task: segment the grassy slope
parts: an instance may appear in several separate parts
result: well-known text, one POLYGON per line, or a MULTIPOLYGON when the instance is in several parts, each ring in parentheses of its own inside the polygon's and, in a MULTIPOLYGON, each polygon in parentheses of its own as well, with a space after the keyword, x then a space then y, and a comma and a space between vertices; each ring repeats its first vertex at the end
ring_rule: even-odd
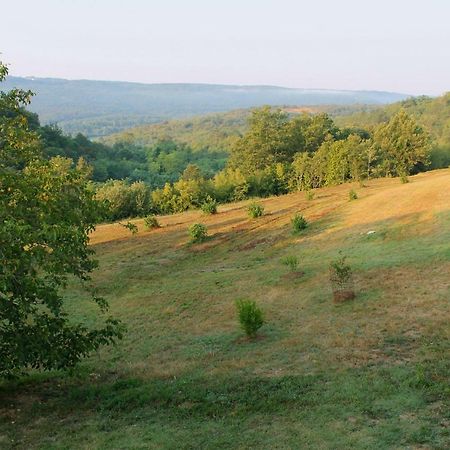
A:
MULTIPOLYGON (((0 390, 0 447, 58 449, 215 448, 447 448, 450 443, 449 363, 450 231, 450 169, 412 176, 412 182, 403 186, 398 180, 373 180, 364 188, 355 187, 360 199, 348 202, 349 184, 317 191, 314 201, 306 201, 304 192, 263 200, 267 214, 258 220, 247 220, 245 202, 220 207, 218 216, 205 217, 196 211, 161 218, 162 229, 144 232, 141 220, 136 222, 141 230, 135 237, 116 224, 101 226, 92 238, 102 266, 94 279, 103 294, 110 298, 112 312, 124 320, 130 329, 120 346, 103 350, 81 366, 72 377, 59 374, 37 375, 22 383, 5 385, 0 390), (342 248, 355 270, 357 300, 338 306, 332 303, 326 267, 342 248), (233 301, 241 296, 256 299, 264 310, 268 321, 256 342, 246 341, 237 326, 233 301), (212 238, 203 244, 187 246, 186 226, 198 220, 207 224, 212 238), (287 279, 280 258, 292 254, 298 255, 305 275, 297 280, 287 279), (297 237, 290 234, 290 218, 299 210, 310 222, 309 228, 297 237)), ((88 322, 95 322, 95 312, 73 287, 70 293, 70 309, 88 322)))

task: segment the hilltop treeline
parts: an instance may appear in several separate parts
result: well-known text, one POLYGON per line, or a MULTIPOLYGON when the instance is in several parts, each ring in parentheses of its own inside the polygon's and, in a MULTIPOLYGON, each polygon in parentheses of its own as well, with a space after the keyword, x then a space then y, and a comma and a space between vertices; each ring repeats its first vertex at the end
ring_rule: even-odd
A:
MULTIPOLYGON (((386 106, 362 105, 336 106, 315 106, 296 108, 283 108, 293 116, 303 112, 315 114, 326 113, 331 116, 337 125, 342 128, 362 128, 372 132, 375 127, 387 121, 394 115, 403 109, 417 121, 432 137, 432 145, 430 157, 431 168, 447 167, 450 163, 450 93, 437 98, 423 97, 413 98, 386 106)), ((241 137, 248 129, 249 110, 237 110, 224 113, 213 114, 185 119, 173 120, 157 124, 147 124, 118 133, 104 138, 105 143, 111 145, 117 142, 124 142, 149 147, 161 140, 171 140, 179 143, 183 143, 195 150, 207 148, 211 150, 230 150, 237 138, 241 137)))
POLYGON ((391 119, 399 110, 403 110, 412 117, 425 129, 430 132, 433 139, 430 157, 431 168, 448 167, 450 164, 450 92, 439 97, 433 98, 424 96, 413 98, 379 108, 338 117, 336 120, 340 126, 351 127, 356 126, 371 129, 391 119))
POLYGON ((211 151, 229 151, 235 139, 243 134, 246 130, 248 117, 252 111, 246 109, 227 112, 167 121, 161 123, 155 124, 150 123, 136 127, 102 138, 102 142, 111 145, 118 143, 127 143, 138 144, 144 146, 151 146, 160 141, 174 141, 178 143, 184 144, 196 151, 207 149, 211 151))
MULTIPOLYGON (((102 142, 112 145, 118 142, 123 142, 137 144, 144 146, 151 146, 162 140, 170 140, 187 145, 195 151, 204 149, 225 151, 230 151, 235 141, 247 131, 248 125, 248 119, 251 114, 251 109, 240 109, 231 111, 168 121, 156 124, 148 123, 102 138, 102 142)), ((356 112, 371 110, 377 107, 371 105, 351 104, 353 105, 325 105, 294 107, 280 107, 293 116, 304 113, 313 114, 326 113, 333 117, 338 115, 349 114, 356 112)))
POLYGON ((151 191, 142 184, 128 184, 122 181, 109 182, 100 187, 97 192, 98 197, 109 202, 111 206, 111 218, 115 219, 128 215, 138 215, 150 212, 167 214, 198 207, 211 198, 221 202, 235 201, 255 196, 279 195, 294 191, 311 189, 353 181, 362 182, 372 177, 399 176, 406 182, 408 175, 427 169, 431 144, 430 135, 425 131, 404 111, 400 111, 387 122, 376 127, 371 131, 359 128, 339 128, 327 114, 291 116, 282 111, 265 107, 253 111, 249 119, 248 131, 232 145, 228 166, 209 179, 204 177, 197 165, 189 164, 178 181, 166 184, 161 188, 151 191))

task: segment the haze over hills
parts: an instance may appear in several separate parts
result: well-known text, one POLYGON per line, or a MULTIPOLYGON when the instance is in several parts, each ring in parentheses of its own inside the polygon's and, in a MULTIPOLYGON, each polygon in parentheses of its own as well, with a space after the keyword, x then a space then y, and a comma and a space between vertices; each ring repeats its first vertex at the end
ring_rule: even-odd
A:
MULTIPOLYGON (((326 113, 332 116, 335 121, 340 127, 363 128, 369 129, 388 120, 402 108, 431 134, 433 151, 431 156, 435 167, 446 167, 450 162, 450 92, 442 96, 434 98, 426 97, 417 97, 387 105, 355 105, 333 106, 326 105, 298 108, 283 108, 291 114, 306 112, 311 113, 326 113)), ((247 127, 247 119, 250 111, 246 109, 180 119, 171 120, 163 123, 142 125, 113 134, 101 139, 106 143, 111 145, 117 142, 123 142, 148 146, 159 140, 171 140, 188 145, 193 149, 228 150, 234 139, 245 132, 247 127)))
POLYGON ((104 136, 139 124, 152 123, 195 115, 264 105, 316 105, 385 104, 391 103, 408 98, 407 94, 373 91, 357 91, 285 88, 274 86, 250 86, 203 84, 151 84, 111 81, 73 80, 50 78, 18 77, 9 76, 3 86, 6 91, 13 88, 29 89, 36 93, 30 109, 39 114, 42 123, 58 123, 65 132, 72 133, 82 132, 90 137, 104 136))

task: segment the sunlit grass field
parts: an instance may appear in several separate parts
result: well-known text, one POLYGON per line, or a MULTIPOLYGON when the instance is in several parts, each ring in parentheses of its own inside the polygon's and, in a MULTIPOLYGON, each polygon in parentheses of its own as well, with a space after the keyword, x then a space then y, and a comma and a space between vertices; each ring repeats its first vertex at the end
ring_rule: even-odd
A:
MULTIPOLYGON (((239 449, 257 448, 298 449, 429 449, 450 448, 450 169, 414 175, 406 185, 395 179, 370 180, 365 187, 349 184, 317 190, 310 201, 303 192, 261 200, 266 215, 254 220, 247 218, 247 202, 220 206, 218 215, 206 216, 198 210, 159 218, 162 228, 147 232, 141 219, 135 221, 140 231, 135 236, 118 224, 100 225, 91 240, 101 265, 93 280, 100 293, 110 301, 111 314, 123 320, 129 330, 118 346, 103 349, 70 373, 32 374, 29 378, 0 385, 0 448, 41 449, 239 449), (354 271, 357 299, 344 304, 333 305, 328 266, 343 251, 354 271), (254 299, 263 310, 267 321, 254 341, 245 338, 236 321, 235 299, 254 299), (189 244, 188 225, 197 222, 206 224, 211 238, 201 244, 189 244), (289 255, 298 256, 303 277, 291 278, 280 259, 289 255), (290 220, 297 212, 305 216, 310 226, 298 235, 292 235, 290 220), (349 189, 355 189, 359 198, 349 202, 349 189)), ((94 325, 99 313, 75 284, 68 291, 67 309, 77 318, 94 325)))

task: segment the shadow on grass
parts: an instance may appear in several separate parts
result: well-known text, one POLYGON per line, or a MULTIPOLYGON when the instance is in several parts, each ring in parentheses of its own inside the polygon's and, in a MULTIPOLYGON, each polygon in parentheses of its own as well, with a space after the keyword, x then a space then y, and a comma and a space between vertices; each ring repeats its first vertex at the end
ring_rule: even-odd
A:
POLYGON ((190 414, 222 416, 260 412, 266 414, 272 414, 291 408, 317 408, 350 405, 354 412, 363 413, 371 408, 372 403, 404 395, 388 414, 393 416, 415 397, 419 397, 422 403, 446 398, 448 376, 450 365, 449 361, 440 360, 428 365, 405 365, 393 367, 376 366, 343 370, 342 372, 310 374, 292 376, 260 377, 244 372, 237 375, 210 376, 195 372, 168 378, 144 379, 112 376, 108 373, 93 375, 79 373, 79 378, 65 376, 52 378, 42 375, 19 382, 8 382, 0 386, 0 400, 3 405, 13 402, 21 395, 30 395, 41 400, 38 404, 32 405, 35 411, 48 412, 56 408, 68 412, 74 408, 112 413, 150 407, 154 411, 172 410, 173 415, 185 415, 188 409, 190 414), (186 406, 187 401, 190 406, 179 410, 180 405, 186 406))

